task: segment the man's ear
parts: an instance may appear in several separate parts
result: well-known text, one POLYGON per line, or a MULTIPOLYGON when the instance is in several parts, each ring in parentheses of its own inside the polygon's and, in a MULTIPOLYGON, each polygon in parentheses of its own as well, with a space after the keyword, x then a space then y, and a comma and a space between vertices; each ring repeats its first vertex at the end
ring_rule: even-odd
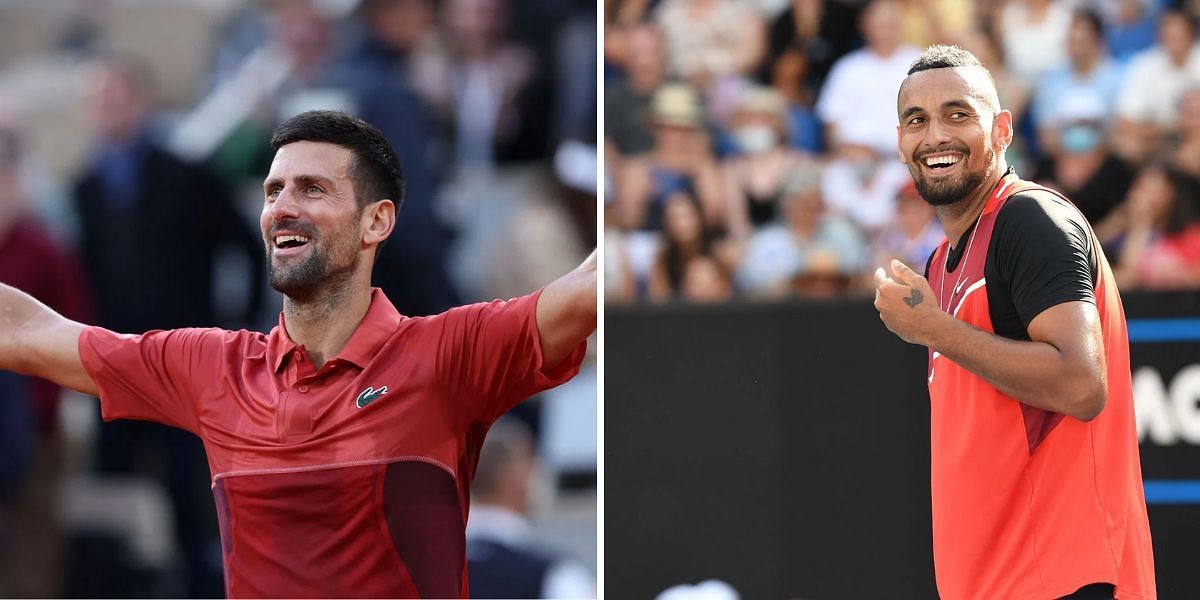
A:
POLYGON ((383 199, 372 203, 363 210, 363 221, 364 231, 362 243, 364 247, 378 245, 388 238, 394 229, 396 216, 396 210, 394 202, 389 199, 383 199))
POLYGON ((999 145, 997 152, 1002 154, 1011 144, 1014 137, 1014 129, 1013 116, 1011 112, 1007 110, 1001 110, 994 118, 992 130, 993 142, 994 145, 999 145))

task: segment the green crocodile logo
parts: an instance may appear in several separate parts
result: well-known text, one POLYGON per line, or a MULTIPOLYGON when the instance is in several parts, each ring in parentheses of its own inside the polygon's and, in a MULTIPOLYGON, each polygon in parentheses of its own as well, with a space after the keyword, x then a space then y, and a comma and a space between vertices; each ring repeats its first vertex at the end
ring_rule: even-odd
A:
POLYGON ((385 385, 377 390, 370 386, 363 391, 358 397, 356 403, 357 408, 363 408, 379 397, 386 394, 389 388, 385 385))

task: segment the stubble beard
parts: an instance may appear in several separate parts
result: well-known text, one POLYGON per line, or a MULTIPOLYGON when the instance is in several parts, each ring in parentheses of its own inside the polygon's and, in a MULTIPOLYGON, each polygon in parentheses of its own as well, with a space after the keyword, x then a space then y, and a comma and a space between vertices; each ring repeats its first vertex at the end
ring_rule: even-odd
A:
MULTIPOLYGON (((267 259, 267 273, 270 286, 293 302, 301 304, 310 304, 341 295, 342 291, 357 269, 360 257, 354 248, 345 248, 346 252, 338 252, 334 249, 324 251, 314 246, 305 259, 297 264, 279 265, 269 249, 267 259), (347 256, 331 256, 334 254, 346 254, 347 256)), ((350 239, 348 230, 338 237, 350 239)))
MULTIPOLYGON (((969 197, 972 192, 985 182, 995 168, 995 152, 989 144, 986 148, 986 167, 976 172, 968 172, 964 164, 964 173, 952 180, 948 178, 932 180, 927 178, 920 162, 914 162, 915 167, 910 169, 918 193, 926 202, 935 207, 941 207, 955 204, 969 197)), ((964 156, 963 161, 967 160, 968 156, 964 156)))

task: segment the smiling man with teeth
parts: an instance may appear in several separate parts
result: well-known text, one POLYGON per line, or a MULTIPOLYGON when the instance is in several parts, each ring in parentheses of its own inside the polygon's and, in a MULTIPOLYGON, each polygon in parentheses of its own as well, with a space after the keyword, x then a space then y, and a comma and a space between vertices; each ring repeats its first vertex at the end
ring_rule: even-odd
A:
POLYGON ((1003 156, 1013 137, 1013 115, 1001 109, 991 76, 973 55, 957 47, 931 46, 913 64, 897 95, 899 159, 907 165, 921 197, 934 206, 948 236, 926 263, 926 279, 898 261, 876 271, 876 307, 884 324, 905 341, 927 346, 932 439, 931 464, 934 563, 939 596, 947 600, 1144 599, 1156 598, 1151 542, 1141 477, 1133 407, 1126 323, 1112 272, 1085 217, 1060 193, 1019 179, 1003 156))
POLYGON ((342 113, 318 111, 299 115, 280 125, 271 142, 277 153, 265 182, 261 225, 272 287, 285 295, 279 325, 268 334, 212 329, 186 329, 125 335, 69 321, 19 291, 0 284, 0 368, 42 377, 99 398, 104 419, 128 418, 163 422, 197 434, 207 450, 222 541, 228 597, 466 597, 465 529, 471 480, 487 428, 502 414, 530 395, 567 381, 577 373, 596 320, 595 252, 579 268, 525 297, 460 307, 432 317, 411 318, 400 315, 381 291, 370 286, 372 268, 381 246, 392 232, 403 197, 403 175, 392 148, 375 127, 342 113))

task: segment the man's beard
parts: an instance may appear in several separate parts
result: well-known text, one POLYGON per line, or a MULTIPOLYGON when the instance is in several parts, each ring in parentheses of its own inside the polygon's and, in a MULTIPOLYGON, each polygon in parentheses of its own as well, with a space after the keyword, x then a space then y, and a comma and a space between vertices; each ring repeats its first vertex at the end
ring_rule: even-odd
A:
POLYGON ((963 160, 963 174, 956 178, 939 178, 935 179, 927 178, 922 162, 917 161, 914 169, 910 169, 918 193, 926 202, 935 207, 954 204, 964 199, 988 178, 994 168, 995 151, 988 145, 986 151, 986 167, 980 171, 970 172, 965 163, 969 155, 964 154, 963 160))
POLYGON ((301 262, 281 266, 277 264, 272 251, 268 250, 267 263, 267 274, 271 287, 294 301, 303 302, 310 302, 318 298, 322 291, 344 284, 356 270, 360 257, 351 248, 348 259, 335 263, 331 255, 335 253, 331 250, 323 251, 315 246, 316 240, 310 237, 312 247, 307 257, 301 262))

